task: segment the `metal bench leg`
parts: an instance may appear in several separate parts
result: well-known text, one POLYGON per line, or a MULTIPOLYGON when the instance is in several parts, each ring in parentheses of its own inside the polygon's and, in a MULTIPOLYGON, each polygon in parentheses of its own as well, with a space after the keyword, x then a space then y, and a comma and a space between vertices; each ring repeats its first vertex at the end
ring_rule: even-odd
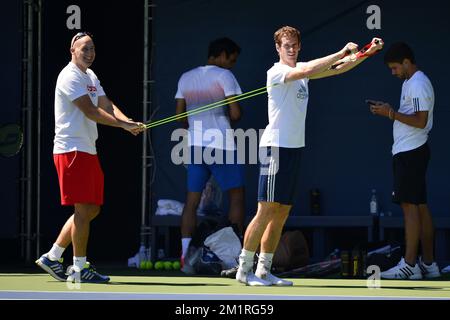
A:
POLYGON ((315 228, 313 232, 313 259, 315 260, 319 260, 324 258, 325 256, 325 238, 324 240, 325 233, 323 228, 315 228))
POLYGON ((368 229, 368 241, 369 243, 373 242, 373 226, 369 226, 368 229))
POLYGON ((385 228, 380 226, 379 229, 380 241, 384 241, 385 236, 384 232, 385 234, 384 230, 385 228))
POLYGON ((435 250, 434 248, 435 254, 435 261, 447 261, 448 259, 446 250, 446 235, 445 230, 441 229, 435 229, 435 250))

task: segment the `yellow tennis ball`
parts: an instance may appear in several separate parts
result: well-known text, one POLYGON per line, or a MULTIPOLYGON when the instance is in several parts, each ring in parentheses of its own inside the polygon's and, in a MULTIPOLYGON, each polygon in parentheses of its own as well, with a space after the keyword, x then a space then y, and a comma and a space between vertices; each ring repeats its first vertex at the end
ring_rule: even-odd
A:
POLYGON ((164 267, 163 262, 161 261, 157 261, 154 266, 155 270, 162 270, 164 267))
POLYGON ((139 269, 145 269, 146 267, 146 261, 142 260, 144 261, 140 261, 139 269))
POLYGON ((172 268, 175 270, 179 270, 181 266, 179 261, 174 261, 172 264, 172 268))
POLYGON ((164 269, 167 270, 172 270, 172 263, 169 261, 165 261, 164 264, 164 269))
POLYGON ((146 261, 145 264, 145 269, 148 269, 149 270, 153 268, 153 265, 151 261, 146 261))

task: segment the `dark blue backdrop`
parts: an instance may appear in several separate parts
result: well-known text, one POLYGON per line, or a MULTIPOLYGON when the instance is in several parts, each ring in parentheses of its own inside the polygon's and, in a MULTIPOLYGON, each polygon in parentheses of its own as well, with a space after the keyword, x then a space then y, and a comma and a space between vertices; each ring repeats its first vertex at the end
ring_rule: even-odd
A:
MULTIPOLYGON (((448 187, 450 154, 447 141, 449 117, 449 93, 446 79, 450 66, 445 62, 450 24, 447 18, 448 6, 445 1, 431 0, 426 2, 412 1, 285 1, 276 3, 272 1, 162 0, 156 2, 153 21, 155 49, 152 78, 157 81, 153 91, 154 106, 160 107, 155 118, 160 119, 174 114, 174 97, 179 76, 187 69, 206 63, 208 41, 221 36, 229 36, 241 45, 243 50, 234 72, 244 92, 265 86, 266 71, 277 59, 272 37, 275 30, 284 24, 297 27, 303 32, 301 60, 307 60, 336 51, 351 40, 363 46, 375 36, 381 36, 387 45, 398 40, 408 41, 415 51, 419 65, 430 77, 436 91, 435 121, 430 140, 432 155, 429 172, 429 200, 434 216, 448 215, 448 187), (375 3, 381 7, 381 30, 367 30, 366 25, 366 7, 375 3)), ((383 64, 381 53, 345 75, 333 78, 311 81, 309 106, 306 128, 306 146, 301 170, 300 193, 293 215, 309 215, 309 188, 320 188, 322 195, 322 212, 328 215, 367 215, 371 188, 377 188, 383 209, 400 214, 399 208, 390 205, 391 179, 391 123, 385 118, 372 117, 363 101, 367 98, 385 99, 394 105, 398 105, 401 84, 383 64)), ((67 30, 66 23, 68 5, 79 4, 82 14, 82 29, 94 32, 98 58, 93 67, 108 94, 131 117, 141 120, 142 104, 143 1, 127 5, 118 2, 81 0, 73 1, 44 1, 43 9, 42 166, 41 214, 42 250, 48 249, 71 210, 60 207, 58 185, 51 154, 54 127, 53 110, 54 86, 58 73, 70 59, 68 44, 76 30, 67 30)), ((135 252, 139 242, 141 179, 141 141, 117 129, 99 126, 100 136, 98 146, 106 180, 105 205, 100 216, 93 224, 89 252, 90 257, 124 261, 135 252)), ((3 105, 0 109, 1 123, 19 121, 21 94, 21 1, 2 2, 0 25, 2 39, 0 83, 3 105)), ((184 202, 186 173, 183 167, 173 165, 170 159, 171 148, 175 143, 170 141, 170 135, 178 125, 171 123, 152 130, 153 144, 157 159, 156 176, 152 189, 154 199, 171 198, 184 202)), ((18 237, 19 211, 19 157, 1 160, 1 213, 0 238, 18 237)), ((244 117, 237 125, 244 129, 265 127, 267 123, 267 101, 263 95, 242 102, 244 117)), ((258 168, 255 164, 246 168, 246 195, 247 215, 255 212, 258 168)))
MULTIPOLYGON (((73 210, 69 207, 61 207, 57 177, 53 162, 52 154, 54 131, 54 90, 58 74, 70 60, 70 39, 79 30, 69 30, 65 24, 70 15, 66 11, 70 5, 79 5, 81 12, 81 28, 94 34, 97 56, 93 67, 109 97, 129 116, 137 120, 142 120, 142 74, 144 7, 144 1, 136 1, 134 5, 124 6, 118 2, 81 0, 77 1, 59 1, 43 0, 42 5, 42 103, 41 202, 41 253, 49 249, 56 238, 60 229, 73 210)), ((105 202, 100 215, 92 224, 89 248, 89 256, 96 261, 100 259, 119 261, 125 264, 128 257, 133 255, 139 244, 139 236, 141 197, 141 137, 135 137, 123 130, 99 125, 99 137, 97 144, 100 159, 105 176, 105 202)), ((23 5, 22 1, 11 0, 3 3, 0 12, 2 47, 0 53, 2 68, 0 85, 3 102, 0 109, 1 123, 8 121, 20 121, 21 94, 22 24, 21 9, 23 5)), ((18 240, 19 226, 19 167, 21 154, 12 158, 4 159, 0 158, 1 177, 0 192, 2 206, 0 210, 0 246, 2 250, 14 251, 5 239, 12 238, 18 240)), ((36 220, 36 211, 33 207, 32 225, 36 220)), ((12 255, 16 259, 20 254, 17 249, 12 255)), ((24 145, 30 142, 24 140, 24 145)), ((68 257, 72 253, 68 250, 68 257)))
MULTIPOLYGON (((0 108, 0 125, 7 123, 20 123, 21 109, 20 111, 22 90, 21 79, 22 54, 21 49, 22 22, 21 15, 21 4, 16 1, 10 1, 2 3, 0 13, 0 25, 2 44, 0 52, 0 58, 2 69, 0 73, 0 91, 2 99, 2 105, 0 108)), ((19 191, 20 176, 19 169, 20 167, 19 156, 9 158, 4 158, 0 157, 0 201, 1 205, 0 214, 1 221, 0 226, 0 238, 5 237, 16 237, 19 229, 19 219, 18 215, 19 205, 19 191)))
MULTIPOLYGON (((447 143, 449 114, 447 82, 445 78, 450 70, 448 64, 443 62, 438 52, 446 52, 449 46, 445 40, 450 29, 450 23, 446 17, 445 2, 433 0, 418 5, 411 1, 285 1, 279 4, 269 1, 158 1, 154 19, 156 80, 155 101, 160 108, 155 118, 159 119, 174 114, 174 97, 179 77, 186 70, 206 63, 208 41, 225 35, 235 40, 242 48, 242 52, 233 70, 244 92, 265 86, 266 71, 278 59, 273 42, 273 31, 284 25, 296 26, 302 33, 302 49, 299 60, 304 61, 335 52, 350 40, 364 46, 375 36, 383 37, 387 46, 395 41, 402 40, 410 44, 415 51, 419 67, 430 77, 436 93, 435 120, 430 140, 432 155, 429 172, 429 201, 432 212, 437 216, 448 215, 448 187, 450 154, 447 143), (367 6, 377 4, 381 9, 381 30, 369 30, 366 26, 367 6)), ((391 167, 392 123, 385 118, 373 117, 363 101, 368 98, 385 100, 398 107, 402 81, 391 76, 389 70, 383 63, 383 54, 378 54, 344 75, 310 82, 310 96, 306 127, 306 146, 301 170, 300 193, 293 211, 294 215, 309 215, 309 189, 319 187, 322 197, 322 213, 328 215, 368 215, 371 188, 377 189, 382 210, 400 214, 400 209, 390 203, 392 178, 391 167)), ((172 198, 183 202, 186 191, 184 181, 186 173, 184 167, 172 165, 169 152, 176 142, 170 142, 170 134, 178 125, 173 123, 153 129, 158 168, 154 187, 156 198, 172 198)), ((245 114, 237 126, 244 129, 265 127, 267 123, 267 98, 263 95, 241 102, 245 114)), ((247 215, 255 213, 258 167, 247 166, 246 194, 247 215)))

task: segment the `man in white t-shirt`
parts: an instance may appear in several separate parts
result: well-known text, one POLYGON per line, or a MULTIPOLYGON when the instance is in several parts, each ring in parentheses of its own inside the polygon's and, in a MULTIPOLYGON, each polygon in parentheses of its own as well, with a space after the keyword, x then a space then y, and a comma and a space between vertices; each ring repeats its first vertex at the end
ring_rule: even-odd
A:
MULTIPOLYGON (((188 145, 190 157, 187 167, 187 195, 181 222, 181 240, 182 250, 181 257, 182 271, 189 273, 193 272, 192 266, 184 259, 188 251, 196 225, 196 214, 201 198, 202 193, 211 175, 223 191, 227 191, 229 198, 229 212, 228 216, 230 223, 236 226, 237 233, 243 233, 244 214, 244 171, 243 164, 238 164, 233 132, 231 128, 230 122, 239 120, 241 116, 240 105, 236 102, 231 101, 225 106, 216 108, 187 116, 188 138, 188 145)), ((209 43, 207 64, 193 69, 183 73, 179 80, 176 96, 176 114, 181 114, 241 94, 241 89, 236 79, 230 70, 235 64, 241 50, 235 42, 228 38, 220 38, 209 43)), ((180 121, 186 121, 185 117, 180 121)))
POLYGON ((398 265, 381 273, 381 278, 392 279, 410 279, 435 278, 440 276, 439 268, 434 260, 434 229, 431 214, 427 206, 426 173, 430 156, 430 151, 428 143, 428 136, 433 124, 434 94, 433 87, 428 77, 418 69, 413 52, 407 44, 400 42, 393 44, 385 54, 385 62, 390 69, 393 75, 403 80, 399 110, 395 111, 388 103, 377 101, 371 101, 371 110, 373 114, 387 117, 393 121, 393 145, 392 150, 394 183, 393 202, 401 205, 404 214, 406 249, 405 255, 401 260, 398 265), (419 240, 422 246, 422 258, 417 261, 419 240))
POLYGON ((265 286, 269 285, 290 286, 292 282, 278 278, 271 274, 272 258, 279 241, 283 227, 288 216, 294 201, 297 197, 299 165, 301 151, 305 144, 305 121, 309 94, 307 82, 311 79, 317 79, 343 73, 351 69, 382 48, 382 40, 374 38, 371 45, 364 54, 358 55, 354 53, 357 49, 357 45, 350 42, 341 50, 333 54, 304 63, 298 63, 297 60, 300 49, 300 32, 293 27, 285 26, 276 31, 274 35, 276 49, 279 55, 279 60, 267 73, 268 99, 268 112, 269 122, 260 140, 260 149, 264 150, 265 158, 261 159, 258 194, 258 208, 255 216, 247 228, 244 238, 244 246, 239 258, 239 265, 236 275, 237 281, 253 286, 265 286), (253 274, 254 255, 260 245, 260 251, 256 272, 253 274))
POLYGON ((95 73, 89 68, 95 60, 95 48, 92 35, 86 32, 80 32, 72 38, 70 47, 71 61, 60 73, 58 77, 55 92, 55 133, 53 153, 54 161, 58 175, 62 205, 74 206, 74 213, 66 222, 52 248, 37 260, 36 264, 58 280, 63 281, 95 283, 109 282, 109 277, 99 274, 87 261, 86 255, 90 222, 99 214, 103 199, 104 178, 98 157, 95 143, 97 139, 97 123, 121 128, 135 135, 141 132, 145 126, 141 123, 133 121, 124 115, 117 106, 108 99, 95 73), (73 247, 73 265, 67 277, 62 262, 62 254, 71 242, 73 247))

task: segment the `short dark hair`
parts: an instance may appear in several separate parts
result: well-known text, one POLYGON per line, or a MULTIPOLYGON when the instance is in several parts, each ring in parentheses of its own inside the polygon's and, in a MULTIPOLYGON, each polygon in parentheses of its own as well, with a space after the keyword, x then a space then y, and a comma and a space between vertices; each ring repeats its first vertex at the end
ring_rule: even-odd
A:
POLYGON ((392 44, 385 54, 384 56, 384 60, 385 64, 392 63, 402 63, 404 59, 409 59, 413 65, 414 63, 415 65, 415 59, 414 54, 412 50, 406 43, 402 42, 397 42, 393 44, 392 44))
POLYGON ((223 52, 225 52, 228 58, 231 54, 236 53, 240 54, 241 50, 241 48, 232 40, 226 37, 222 38, 220 38, 213 41, 209 44, 208 53, 208 57, 218 57, 223 52))

